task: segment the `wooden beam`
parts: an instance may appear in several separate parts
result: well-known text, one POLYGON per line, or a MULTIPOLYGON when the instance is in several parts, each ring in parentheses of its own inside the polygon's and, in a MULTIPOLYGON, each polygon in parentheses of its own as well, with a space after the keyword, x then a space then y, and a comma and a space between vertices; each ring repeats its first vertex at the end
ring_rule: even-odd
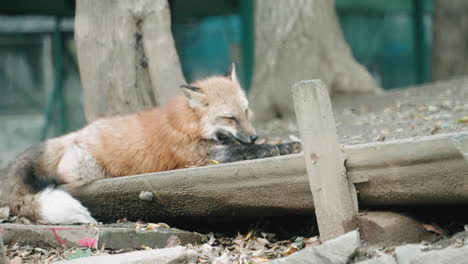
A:
POLYGON ((357 211, 357 201, 353 202, 354 198, 346 174, 344 163, 344 156, 339 145, 330 97, 326 86, 321 80, 300 81, 292 87, 292 93, 297 121, 302 142, 306 167, 310 186, 314 199, 315 211, 321 238, 326 240, 334 238, 356 228, 354 224, 357 211))
POLYGON ((369 180, 356 185, 359 195, 361 205, 400 205, 433 204, 468 204, 468 162, 464 157, 463 146, 468 146, 468 131, 460 133, 446 134, 392 141, 381 143, 364 144, 346 147, 345 151, 348 157, 346 164, 348 177, 354 182, 360 179, 369 180))
MULTIPOLYGON (((210 217, 215 220, 293 214, 312 214, 314 206, 306 172, 303 153, 284 156, 163 172, 101 180, 79 187, 63 186, 88 207, 93 215, 102 221, 110 221, 125 217, 130 220, 166 221, 170 223, 182 222, 199 219, 205 221, 210 217), (139 199, 142 190, 154 193, 153 200, 139 199)), ((468 163, 454 141, 458 141, 466 147, 468 143, 468 132, 456 133, 342 147, 347 158, 346 164, 349 181, 354 183, 359 194, 359 206, 383 205, 468 204, 468 163)))
POLYGON ((141 175, 101 180, 76 188, 72 186, 63 186, 88 207, 93 216, 101 220, 114 220, 125 217, 130 220, 142 219, 146 220, 171 222, 198 219, 205 221, 207 217, 223 218, 227 219, 292 214, 313 213, 313 203, 305 169, 303 156, 299 154, 270 158, 184 169, 141 175), (140 194, 142 192, 151 192, 153 196, 152 200, 140 199, 140 194))

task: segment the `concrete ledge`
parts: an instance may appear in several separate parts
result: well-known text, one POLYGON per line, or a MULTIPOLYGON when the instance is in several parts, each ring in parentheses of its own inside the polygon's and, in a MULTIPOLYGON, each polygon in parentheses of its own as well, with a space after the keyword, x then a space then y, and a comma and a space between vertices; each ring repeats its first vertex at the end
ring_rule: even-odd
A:
POLYGON ((147 246, 153 248, 163 248, 168 244, 169 240, 173 241, 177 237, 181 245, 200 243, 204 237, 201 234, 169 228, 158 228, 154 230, 137 230, 131 227, 99 226, 95 227, 91 226, 70 225, 66 226, 52 225, 35 225, 13 224, 0 224, 0 234, 3 238, 5 243, 17 242, 21 244, 27 244, 31 246, 49 246, 53 247, 60 246, 64 246, 68 247, 75 246, 82 246, 92 248, 100 248, 104 247, 109 249, 130 248, 137 248, 143 246, 147 246))
POLYGON ((198 257, 196 251, 187 249, 180 247, 160 249, 153 250, 139 251, 121 254, 101 256, 94 256, 83 258, 67 261, 61 261, 55 263, 68 264, 105 264, 109 263, 118 264, 173 264, 180 263, 195 264, 198 257))

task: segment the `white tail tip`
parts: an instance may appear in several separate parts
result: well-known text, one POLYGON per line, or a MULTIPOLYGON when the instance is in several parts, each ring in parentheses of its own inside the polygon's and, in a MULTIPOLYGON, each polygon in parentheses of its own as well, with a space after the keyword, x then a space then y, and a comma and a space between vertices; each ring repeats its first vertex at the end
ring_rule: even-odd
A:
POLYGON ((48 188, 38 194, 38 199, 40 207, 40 221, 44 223, 57 224, 85 224, 96 223, 96 220, 92 217, 87 209, 77 200, 67 193, 61 190, 53 189, 48 188))

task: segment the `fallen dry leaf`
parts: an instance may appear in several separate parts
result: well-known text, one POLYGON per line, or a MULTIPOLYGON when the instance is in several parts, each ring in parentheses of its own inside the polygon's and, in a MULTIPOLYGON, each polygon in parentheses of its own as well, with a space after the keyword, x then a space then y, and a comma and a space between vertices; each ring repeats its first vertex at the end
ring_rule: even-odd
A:
POLYGON ((423 224, 424 229, 425 229, 430 232, 432 232, 438 235, 443 236, 444 234, 443 230, 437 225, 433 224, 423 224))
POLYGON ((315 236, 305 240, 305 247, 317 246, 321 244, 321 242, 318 237, 319 236, 315 236))
POLYGON ((118 224, 127 223, 128 222, 127 218, 121 218, 123 219, 119 219, 115 222, 118 224))
POLYGON ((210 233, 210 237, 208 242, 206 242, 210 245, 213 245, 216 240, 213 234, 214 233, 210 233))
POLYGON ((254 232, 254 230, 251 230, 246 236, 244 240, 246 241, 250 239, 252 236, 253 238, 254 232))
POLYGON ((16 257, 15 257, 8 262, 10 264, 21 264, 22 262, 22 258, 18 256, 16 257))
POLYGON ((259 256, 255 256, 251 258, 251 261, 254 263, 266 263, 270 261, 270 259, 265 257, 259 256))
POLYGON ((168 239, 166 244, 166 248, 175 247, 180 245, 181 243, 180 239, 175 235, 171 235, 168 239))
POLYGON ((168 225, 164 223, 148 223, 146 227, 145 226, 144 230, 155 230, 159 228, 170 228, 169 225, 168 225))
POLYGON ((468 123, 468 116, 465 116, 461 118, 456 121, 458 123, 468 123))
POLYGON ((293 245, 292 245, 283 253, 287 256, 288 256, 292 254, 297 251, 297 248, 293 245))
POLYGON ((145 250, 151 250, 154 249, 150 247, 145 245, 142 245, 141 248, 145 250))
POLYGON ((245 241, 242 235, 240 234, 238 234, 236 238, 233 241, 233 243, 238 245, 240 248, 244 248, 245 244, 245 241))
POLYGON ((229 257, 227 253, 223 253, 220 257, 216 258, 213 262, 213 264, 230 264, 230 262, 229 257))

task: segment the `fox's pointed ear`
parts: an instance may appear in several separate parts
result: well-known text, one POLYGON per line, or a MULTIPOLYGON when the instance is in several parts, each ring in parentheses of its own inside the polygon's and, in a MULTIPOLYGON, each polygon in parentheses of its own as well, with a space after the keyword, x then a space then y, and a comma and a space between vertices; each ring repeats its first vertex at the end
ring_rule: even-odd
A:
POLYGON ((237 82, 238 81, 236 73, 235 63, 233 62, 226 73, 225 72, 224 76, 232 80, 233 81, 237 82))
POLYGON ((197 107, 206 106, 207 104, 206 96, 201 90, 199 87, 192 86, 183 84, 184 85, 180 85, 180 87, 184 94, 187 98, 190 106, 193 108, 197 107))

